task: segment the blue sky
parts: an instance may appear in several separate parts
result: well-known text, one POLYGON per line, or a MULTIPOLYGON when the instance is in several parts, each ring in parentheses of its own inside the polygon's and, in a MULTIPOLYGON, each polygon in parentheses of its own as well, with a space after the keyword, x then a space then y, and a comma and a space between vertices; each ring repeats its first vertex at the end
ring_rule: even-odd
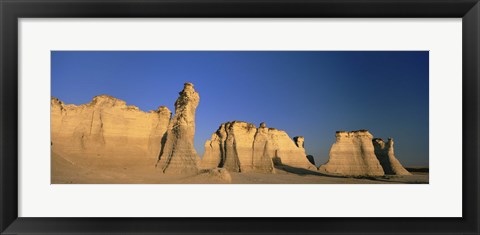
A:
POLYGON ((410 52, 404 51, 369 52, 361 51, 79 51, 51 51, 52 95, 67 103, 80 104, 90 102, 93 96, 107 94, 126 101, 128 105, 134 105, 147 112, 163 105, 174 111, 174 103, 185 82, 192 82, 200 96, 200 103, 197 109, 195 145, 199 155, 203 155, 203 145, 222 122, 237 120, 255 123, 266 122, 268 127, 284 130, 291 136, 304 135, 307 153, 313 155, 318 165, 327 162, 329 149, 335 141, 335 131, 367 129, 376 137, 385 138, 394 137, 396 157, 406 166, 427 166, 429 161, 428 151, 429 141, 429 53, 425 51, 410 52))

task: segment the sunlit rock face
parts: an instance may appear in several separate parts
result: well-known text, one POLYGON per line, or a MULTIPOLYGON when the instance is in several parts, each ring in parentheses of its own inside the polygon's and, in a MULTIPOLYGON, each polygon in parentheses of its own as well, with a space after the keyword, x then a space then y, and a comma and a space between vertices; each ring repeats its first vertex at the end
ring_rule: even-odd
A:
POLYGON ((123 101, 107 95, 101 95, 93 98, 90 103, 81 105, 65 104, 57 98, 51 98, 51 143, 53 151, 73 163, 87 162, 91 164, 102 165, 110 165, 125 164, 123 162, 153 164, 161 149, 162 138, 166 132, 171 114, 167 107, 160 107, 157 111, 144 112, 133 106, 129 106, 123 101))
POLYGON ((261 133, 257 133, 257 129, 254 124, 238 121, 222 123, 218 130, 212 135, 211 139, 206 141, 205 146, 205 150, 202 161, 202 168, 213 168, 220 167, 235 172, 261 171, 262 172, 273 172, 274 170, 271 158, 264 154, 262 148, 261 153, 256 153, 254 147, 255 138, 258 136, 257 143, 263 142, 263 138, 261 133))
POLYGON ((411 175, 411 173, 406 170, 395 156, 394 151, 394 142, 392 138, 388 138, 387 144, 380 138, 376 138, 372 140, 374 145, 376 155, 386 174, 393 175, 411 175))
POLYGON ((373 136, 367 130, 360 130, 358 131, 346 132, 342 131, 336 132, 336 141, 332 146, 330 150, 328 162, 320 167, 320 171, 325 171, 323 172, 349 176, 380 176, 384 175, 384 171, 374 152, 374 147, 372 142, 373 136))
MULTIPOLYGON (((269 129, 263 121, 259 128, 254 130, 256 131, 253 142, 249 142, 248 145, 250 145, 253 153, 252 157, 252 161, 253 169, 257 171, 263 172, 274 173, 275 171, 274 165, 276 162, 271 160, 277 159, 278 147, 276 143, 272 138, 272 134, 269 129)), ((256 125, 249 123, 254 127, 256 125)), ((244 169, 247 171, 249 169, 244 169)))
POLYGON ((179 97, 175 103, 175 113, 170 123, 166 134, 165 143, 161 148, 158 162, 156 167, 165 173, 197 173, 198 169, 198 164, 199 158, 194 147, 195 123, 195 113, 200 99, 199 95, 195 90, 193 84, 189 83, 184 83, 184 89, 179 93, 179 97))
POLYGON ((312 170, 316 170, 315 166, 308 161, 303 146, 303 141, 300 148, 299 146, 283 131, 272 128, 267 128, 265 123, 261 123, 259 128, 250 123, 238 121, 222 123, 219 128, 205 144, 205 152, 202 161, 202 168, 211 168, 220 167, 235 172, 248 172, 252 171, 259 172, 274 172, 274 165, 283 165, 312 170))

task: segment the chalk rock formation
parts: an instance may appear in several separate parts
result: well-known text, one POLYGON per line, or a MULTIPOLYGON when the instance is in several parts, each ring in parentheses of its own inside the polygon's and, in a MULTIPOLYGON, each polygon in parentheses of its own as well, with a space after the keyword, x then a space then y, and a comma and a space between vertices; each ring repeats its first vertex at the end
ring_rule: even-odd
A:
POLYGON ((256 171, 265 172, 273 172, 274 170, 271 158, 267 154, 259 153, 255 154, 254 147, 254 142, 256 141, 256 137, 260 138, 262 136, 261 132, 257 134, 257 129, 254 124, 243 122, 235 121, 221 124, 218 130, 212 135, 211 139, 206 141, 204 155, 202 161, 202 168, 212 168, 221 167, 234 172, 256 171))
POLYGON ((199 103, 199 95, 195 90, 193 84, 189 83, 184 83, 184 89, 179 93, 179 97, 175 103, 175 112, 174 116, 170 122, 166 136, 165 143, 160 151, 159 159, 156 167, 160 169, 165 173, 196 173, 198 170, 198 164, 199 158, 194 147, 195 121, 195 115, 196 109, 199 103))
POLYGON ((320 171, 348 176, 380 176, 384 175, 383 169, 374 152, 374 147, 372 141, 373 137, 367 130, 360 130, 358 131, 348 132, 340 131, 336 133, 336 141, 330 149, 329 158, 328 162, 320 167, 320 171))
POLYGON ((274 164, 285 165, 313 170, 317 169, 308 161, 303 146, 303 141, 300 147, 283 131, 272 128, 267 128, 265 123, 261 123, 259 128, 256 128, 254 124, 238 121, 222 123, 218 130, 213 134, 211 139, 206 141, 205 146, 205 152, 202 161, 202 168, 212 168, 221 167, 233 172, 246 172, 250 171, 261 172, 274 172, 274 164))
POLYGON ((161 140, 167 129, 171 113, 166 107, 160 107, 157 111, 144 112, 133 106, 127 106, 126 102, 107 95, 101 95, 94 98, 90 103, 81 105, 65 104, 57 98, 51 98, 51 140, 52 150, 65 157, 68 161, 75 162, 87 159, 91 162, 96 159, 102 164, 119 164, 124 161, 143 162, 149 162, 153 165, 161 147, 161 140))
POLYGON ((374 138, 373 141, 375 152, 375 154, 380 162, 380 163, 384 170, 385 174, 396 175, 411 175, 411 173, 406 170, 397 159, 394 154, 394 142, 392 138, 388 138, 387 144, 380 138, 374 138))
MULTIPOLYGON (((276 157, 277 149, 273 140, 272 135, 264 122, 262 122, 257 130, 253 124, 251 124, 255 129, 256 133, 255 133, 253 141, 247 143, 250 147, 252 154, 252 161, 251 165, 255 171, 264 172, 275 173, 274 164, 275 162, 271 160, 276 157)), ((246 166, 244 171, 248 171, 249 170, 246 166)), ((247 166, 249 164, 244 164, 247 166)))

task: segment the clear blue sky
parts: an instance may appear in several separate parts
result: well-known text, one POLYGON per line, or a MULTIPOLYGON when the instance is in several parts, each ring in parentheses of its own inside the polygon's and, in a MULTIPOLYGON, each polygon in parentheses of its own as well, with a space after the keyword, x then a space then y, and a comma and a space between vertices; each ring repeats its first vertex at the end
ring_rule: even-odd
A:
POLYGON ((134 105, 145 111, 152 110, 163 105, 174 111, 174 103, 185 82, 192 82, 200 96, 200 103, 197 109, 195 145, 199 155, 203 155, 203 144, 223 122, 238 120, 254 123, 266 122, 267 126, 284 130, 292 137, 299 135, 305 136, 305 146, 308 153, 314 156, 318 165, 327 161, 329 149, 335 141, 335 131, 367 129, 376 137, 385 138, 394 137, 396 156, 406 166, 428 166, 429 156, 429 53, 425 51, 418 52, 304 51, 143 51, 132 52, 126 51, 51 51, 52 95, 67 103, 80 104, 90 102, 93 96, 107 94, 126 101, 128 105, 134 105))

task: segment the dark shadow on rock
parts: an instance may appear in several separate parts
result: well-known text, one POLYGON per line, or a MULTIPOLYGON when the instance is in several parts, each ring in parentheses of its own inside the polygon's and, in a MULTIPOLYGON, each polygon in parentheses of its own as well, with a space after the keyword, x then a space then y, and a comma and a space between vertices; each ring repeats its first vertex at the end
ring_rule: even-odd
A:
POLYGON ((157 164, 156 162, 155 166, 156 168, 159 161, 160 161, 161 157, 163 154, 165 145, 167 138, 167 132, 169 131, 165 132, 163 136, 162 135, 161 143, 161 147, 157 160, 157 164))
POLYGON ((277 166, 283 166, 282 162, 280 157, 275 156, 275 157, 272 158, 273 165, 276 167, 277 166))
POLYGON ((313 156, 311 155, 307 155, 306 157, 309 162, 313 165, 315 165, 315 161, 313 156))

